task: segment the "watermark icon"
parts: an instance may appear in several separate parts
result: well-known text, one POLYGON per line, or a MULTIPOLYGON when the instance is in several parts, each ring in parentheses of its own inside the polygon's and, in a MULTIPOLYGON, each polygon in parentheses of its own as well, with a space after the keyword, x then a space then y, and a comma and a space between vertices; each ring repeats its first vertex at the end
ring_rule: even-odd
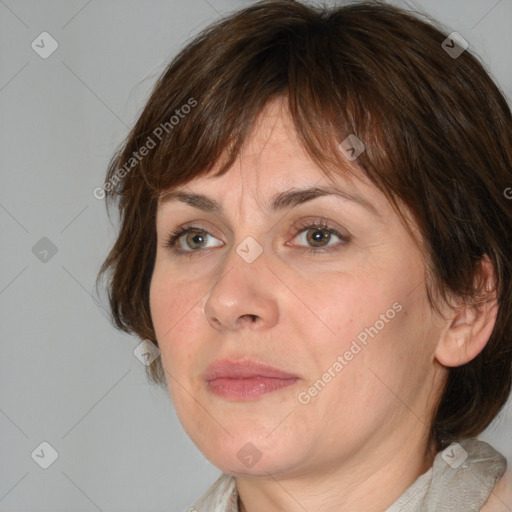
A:
POLYGON ((468 458, 468 454, 466 450, 462 446, 455 442, 454 442, 445 449, 441 454, 442 459, 449 465, 454 469, 456 469, 468 458))
POLYGON ((160 355, 160 349, 154 344, 149 340, 145 339, 135 348, 133 352, 135 357, 143 364, 146 366, 150 366, 160 355))
POLYGON ((360 154, 365 151, 366 147, 364 143, 354 134, 350 134, 349 136, 340 143, 338 147, 349 161, 353 161, 357 159, 360 154))
POLYGON ((505 198, 510 200, 511 198, 512 200, 512 187, 506 187, 503 193, 505 198))
POLYGON ((261 458, 263 454, 253 443, 247 442, 237 453, 238 459, 248 468, 252 468, 261 458))
POLYGON ((59 454, 48 442, 44 441, 35 448, 31 454, 32 459, 43 469, 46 469, 52 465, 57 459, 59 454))
POLYGON ((248 236, 240 243, 236 250, 240 257, 249 264, 256 260, 262 253, 263 249, 259 243, 252 237, 248 236))
POLYGON ((32 248, 32 252, 42 263, 46 263, 52 259, 58 251, 57 247, 50 239, 46 237, 42 237, 32 248))
POLYGON ((442 48, 454 59, 458 58, 469 46, 468 42, 459 34, 456 32, 452 32, 441 44, 442 48))
POLYGON ((31 47, 42 59, 46 59, 50 57, 57 49, 59 45, 57 41, 47 32, 42 32, 31 42, 31 47))
POLYGON ((133 170, 144 157, 148 155, 150 150, 154 149, 162 139, 164 135, 169 133, 186 115, 190 113, 191 109, 197 105, 197 101, 192 96, 186 103, 174 111, 176 115, 172 115, 169 120, 161 124, 153 130, 152 134, 147 137, 145 142, 138 150, 133 152, 131 156, 128 160, 122 167, 117 169, 110 179, 104 183, 102 187, 96 187, 93 191, 94 197, 99 200, 104 199, 106 192, 110 192, 125 177, 133 170))
POLYGON ((403 307, 399 302, 395 302, 385 313, 380 314, 379 319, 371 326, 366 328, 356 336, 357 339, 352 340, 349 350, 345 351, 343 355, 338 355, 336 359, 333 363, 321 377, 314 382, 307 390, 299 392, 297 396, 299 403, 306 405, 310 403, 311 399, 319 394, 333 378, 337 376, 362 349, 368 345, 368 335, 373 339, 396 315, 403 307))

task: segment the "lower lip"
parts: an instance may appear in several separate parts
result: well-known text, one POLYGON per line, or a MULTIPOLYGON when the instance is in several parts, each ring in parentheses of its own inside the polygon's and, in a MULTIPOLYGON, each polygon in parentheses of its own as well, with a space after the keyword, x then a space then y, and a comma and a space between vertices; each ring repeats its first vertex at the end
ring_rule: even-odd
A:
POLYGON ((265 377, 252 377, 250 378, 219 378, 208 382, 209 388, 216 395, 227 398, 243 400, 253 399, 268 393, 279 390, 294 384, 299 379, 295 378, 289 378, 285 379, 281 378, 265 377))

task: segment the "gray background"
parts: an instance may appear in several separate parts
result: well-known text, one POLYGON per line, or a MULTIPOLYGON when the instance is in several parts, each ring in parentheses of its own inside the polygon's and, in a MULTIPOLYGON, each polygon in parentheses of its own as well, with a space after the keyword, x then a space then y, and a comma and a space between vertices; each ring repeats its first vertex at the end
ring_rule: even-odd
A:
MULTIPOLYGON (((166 392, 147 385, 144 367, 132 352, 141 341, 114 330, 102 305, 94 297, 94 278, 114 238, 116 226, 110 224, 102 201, 93 198, 92 190, 103 183, 107 161, 136 119, 158 75, 189 38, 217 18, 252 2, 236 0, 139 1, 59 0, 0 0, 0 166, 1 170, 0 219, 2 241, 0 284, 1 329, 0 380, 0 511, 183 511, 212 483, 219 473, 198 451, 181 428, 166 392), (51 56, 44 60, 30 46, 43 30, 51 34, 60 46, 51 56), (46 440, 59 454, 49 469, 42 469, 30 455, 46 440), (58 251, 41 262, 46 241, 38 242, 46 236, 58 251)), ((469 41, 471 50, 478 52, 510 100, 512 96, 512 0, 431 0, 415 3, 469 41)), ((481 438, 491 443, 512 461, 512 413, 510 404, 481 438)))

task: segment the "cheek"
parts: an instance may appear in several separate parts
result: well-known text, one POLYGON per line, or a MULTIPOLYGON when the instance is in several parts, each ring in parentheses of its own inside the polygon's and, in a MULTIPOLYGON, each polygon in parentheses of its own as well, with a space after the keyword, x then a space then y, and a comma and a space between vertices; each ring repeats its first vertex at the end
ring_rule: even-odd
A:
MULTIPOLYGON (((303 316, 300 322, 309 332, 309 337, 316 342, 309 344, 309 358, 315 369, 312 379, 321 379, 325 372, 336 375, 337 383, 331 389, 341 386, 357 401, 367 397, 373 401, 383 394, 389 393, 379 379, 397 388, 402 388, 412 375, 420 377, 428 367, 428 341, 423 328, 425 310, 420 288, 416 294, 410 294, 410 287, 397 276, 394 280, 389 275, 378 279, 369 275, 343 275, 324 283, 324 288, 316 286, 308 298, 310 307, 317 318, 310 316, 314 321, 314 327, 308 328, 303 316)), ((345 401, 352 401, 345 395, 345 401)), ((324 378, 329 380, 329 374, 324 378)))
POLYGON ((162 271, 156 267, 151 281, 149 297, 152 321, 161 352, 162 362, 166 370, 176 373, 182 372, 188 367, 193 353, 192 346, 193 340, 199 336, 199 327, 203 318, 198 302, 202 296, 199 290, 182 282, 179 278, 162 271))
POLYGON ((305 298, 311 314, 306 311, 301 311, 302 324, 306 315, 310 317, 317 334, 315 338, 321 341, 324 350, 337 352, 349 349, 351 341, 358 337, 362 343, 368 336, 364 331, 378 320, 379 316, 392 306, 393 300, 389 293, 385 294, 376 287, 372 277, 344 274, 338 274, 326 279, 322 286, 316 286, 312 294, 309 287, 309 294, 305 293, 306 287, 302 294, 305 298))
POLYGON ((360 323, 358 329, 352 331, 350 346, 344 354, 345 359, 351 358, 344 371, 346 390, 352 391, 346 401, 352 403, 355 409, 362 411, 373 409, 383 414, 386 409, 400 411, 404 404, 415 404, 427 378, 430 366, 429 341, 425 326, 422 322, 423 316, 422 301, 398 292, 394 296, 390 295, 379 302, 375 302, 370 309, 371 315, 362 310, 362 316, 365 320, 364 325, 360 323))
POLYGON ((186 281, 183 277, 166 268, 164 263, 159 263, 157 258, 149 290, 149 298, 151 314, 157 336, 161 335, 163 343, 167 339, 176 328, 183 322, 188 322, 188 317, 194 306, 200 299, 202 295, 200 287, 193 281, 186 281))

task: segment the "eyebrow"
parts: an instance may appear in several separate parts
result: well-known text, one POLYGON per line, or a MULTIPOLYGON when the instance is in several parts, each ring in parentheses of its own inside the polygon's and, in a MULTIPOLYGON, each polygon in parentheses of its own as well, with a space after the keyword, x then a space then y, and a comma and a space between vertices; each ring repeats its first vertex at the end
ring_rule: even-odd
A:
MULTIPOLYGON (((300 189, 293 189, 276 194, 271 200, 264 205, 265 210, 275 212, 292 208, 317 198, 328 196, 336 196, 342 199, 358 204, 374 215, 380 218, 380 214, 372 204, 358 195, 348 193, 348 192, 339 188, 330 186, 322 186, 300 189)), ((216 200, 202 194, 177 191, 169 191, 162 194, 159 199, 159 205, 175 201, 178 201, 208 213, 220 214, 224 213, 222 205, 216 200)))

